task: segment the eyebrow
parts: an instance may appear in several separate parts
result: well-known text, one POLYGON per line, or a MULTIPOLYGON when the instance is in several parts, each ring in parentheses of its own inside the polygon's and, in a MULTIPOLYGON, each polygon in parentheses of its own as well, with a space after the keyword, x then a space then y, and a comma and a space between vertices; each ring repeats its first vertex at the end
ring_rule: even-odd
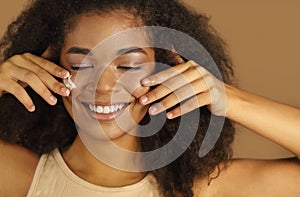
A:
POLYGON ((120 49, 117 53, 118 56, 127 54, 132 53, 141 53, 147 55, 148 55, 146 51, 143 49, 139 47, 130 47, 128 48, 120 49))
POLYGON ((86 48, 76 47, 72 47, 65 53, 70 54, 80 54, 92 56, 91 50, 86 48))
MULTIPOLYGON (((139 47, 131 47, 127 48, 121 49, 117 52, 118 57, 119 56, 131 53, 141 53, 147 55, 148 55, 146 51, 143 49, 139 47)), ((90 49, 86 48, 76 47, 71 47, 71 48, 67 50, 66 54, 80 54, 92 56, 93 55, 90 49)))

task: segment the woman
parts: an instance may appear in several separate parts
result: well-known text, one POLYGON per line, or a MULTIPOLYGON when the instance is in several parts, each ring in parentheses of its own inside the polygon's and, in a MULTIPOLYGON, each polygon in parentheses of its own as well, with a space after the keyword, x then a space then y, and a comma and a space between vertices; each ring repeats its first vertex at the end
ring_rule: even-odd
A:
MULTIPOLYGON (((300 153, 299 140, 299 109, 286 106, 244 92, 229 85, 225 85, 197 62, 187 61, 176 53, 181 49, 164 37, 156 40, 166 42, 162 44, 172 50, 159 50, 152 47, 140 47, 125 51, 118 46, 104 49, 114 52, 123 50, 117 57, 104 50, 99 54, 100 58, 93 58, 104 64, 99 80, 90 82, 84 73, 89 72, 93 73, 92 55, 99 42, 104 43, 108 39, 124 31, 143 26, 162 26, 178 30, 192 36, 206 48, 218 66, 226 83, 231 84, 232 69, 222 41, 209 25, 206 17, 192 12, 176 1, 167 1, 163 4, 159 1, 80 1, 55 1, 37 0, 32 3, 9 28, 1 44, 4 56, 4 60, 0 67, 1 79, 0 89, 13 94, 6 94, 1 97, 1 117, 8 117, 1 120, 1 138, 9 142, 1 142, 1 193, 8 196, 55 196, 59 195, 66 196, 143 196, 223 196, 255 195, 259 193, 265 196, 284 195, 295 196, 298 191, 300 169, 298 161, 273 161, 229 160, 231 156, 230 145, 233 139, 234 129, 229 119, 245 126, 285 147, 299 157, 300 153), (198 106, 201 118, 190 116, 190 125, 186 125, 185 132, 193 131, 189 126, 199 122, 194 139, 185 151, 173 162, 158 169, 135 171, 128 171, 109 165, 92 153, 99 150, 98 143, 102 145, 109 141, 126 150, 137 152, 151 151, 165 145, 172 139, 180 125, 180 115, 187 116, 198 106), (198 157, 198 152, 209 125, 210 111, 217 115, 226 117, 220 137, 212 150, 203 157, 198 157), (166 115, 168 119, 160 131, 148 138, 138 137, 139 130, 136 124, 146 125, 151 121, 148 114, 156 115, 165 109, 169 112, 166 115), (143 79, 140 83, 128 88, 124 78, 131 70, 141 72, 143 79), (116 112, 105 113, 103 109, 111 105, 116 91, 123 99, 116 112), (71 74, 77 88, 70 91, 59 81, 71 74), (190 91, 191 86, 194 92, 183 105, 177 105, 185 99, 177 99, 173 93, 190 91), (171 65, 174 69, 166 69, 160 72, 155 72, 154 61, 171 65), (117 122, 127 111, 134 124, 124 125, 117 122), (86 119, 77 118, 77 109, 95 120, 86 125, 86 119), (175 86, 172 80, 178 76, 185 76, 184 80, 175 86), (92 141, 96 139, 95 151, 85 142, 92 141), (16 97, 31 113, 25 111, 12 95, 16 97), (32 88, 26 92, 21 86, 27 84, 32 88), (97 129, 96 125, 100 125, 103 133, 94 133, 97 129), (226 106, 222 97, 224 88, 226 92, 226 106), (261 120, 256 114, 265 114, 261 120), (84 91, 91 94, 85 97, 84 91), (280 183, 273 183, 276 178, 280 183), (10 143, 16 143, 24 146, 14 145, 10 143), (109 60, 103 61, 110 55, 109 60), (166 88, 165 84, 171 85, 166 88)), ((147 34, 146 38, 138 40, 148 43, 151 36, 147 34)), ((153 163, 163 158, 154 158, 153 163)), ((170 152, 165 152, 161 156, 167 156, 170 152)), ((100 151, 105 152, 106 147, 100 151)), ((128 158, 124 157, 126 163, 128 158)))

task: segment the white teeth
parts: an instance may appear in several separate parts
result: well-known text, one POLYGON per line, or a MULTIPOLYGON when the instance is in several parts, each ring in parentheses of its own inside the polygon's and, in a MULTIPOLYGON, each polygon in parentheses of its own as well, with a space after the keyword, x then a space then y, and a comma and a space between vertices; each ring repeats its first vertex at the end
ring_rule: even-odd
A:
POLYGON ((110 106, 110 110, 111 112, 115 112, 115 107, 114 106, 110 106))
POLYGON ((120 110, 124 108, 125 104, 114 105, 106 106, 98 106, 89 104, 89 107, 91 111, 102 114, 106 114, 113 113, 120 110))
POLYGON ((108 114, 110 111, 110 107, 109 106, 105 106, 104 109, 103 113, 106 114, 108 114))
POLYGON ((97 106, 97 113, 103 113, 103 107, 101 106, 97 106))

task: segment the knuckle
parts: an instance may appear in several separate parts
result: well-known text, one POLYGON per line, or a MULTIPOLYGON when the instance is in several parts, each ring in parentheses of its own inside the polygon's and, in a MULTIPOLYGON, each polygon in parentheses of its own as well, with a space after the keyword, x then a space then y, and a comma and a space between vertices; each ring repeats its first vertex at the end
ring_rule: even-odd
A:
POLYGON ((195 61, 191 60, 190 60, 186 63, 190 66, 189 67, 199 66, 195 61))
POLYGON ((0 71, 1 73, 4 72, 11 67, 12 64, 11 63, 8 59, 7 61, 3 62, 0 66, 0 71))
POLYGON ((63 71, 64 70, 60 67, 58 66, 55 66, 54 71, 55 73, 59 73, 63 71))
POLYGON ((24 96, 24 91, 25 91, 23 87, 19 86, 15 86, 11 88, 10 92, 14 95, 21 98, 22 97, 24 96))
POLYGON ((186 110, 187 109, 193 109, 198 107, 198 101, 197 100, 193 98, 194 99, 191 99, 185 103, 186 110))
POLYGON ((41 65, 39 66, 48 67, 49 65, 49 63, 46 59, 42 58, 40 59, 40 63, 41 65))
POLYGON ((158 95, 158 93, 156 89, 154 90, 152 90, 152 91, 148 93, 148 97, 151 99, 156 99, 158 95))
POLYGON ((18 54, 16 55, 15 55, 10 59, 18 60, 23 59, 22 55, 18 54))
POLYGON ((43 96, 44 95, 49 95, 49 90, 46 88, 42 88, 41 92, 43 96))
POLYGON ((163 100, 159 102, 159 104, 161 107, 165 109, 168 108, 168 102, 167 102, 164 100, 163 100))
POLYGON ((13 56, 9 58, 8 58, 6 62, 12 63, 21 61, 23 59, 22 55, 18 54, 17 54, 13 56))
POLYGON ((22 54, 25 56, 28 57, 32 56, 31 55, 31 53, 27 52, 26 52, 22 54))
POLYGON ((37 79, 37 77, 33 72, 27 71, 24 75, 24 81, 29 82, 29 81, 33 81, 37 79))
POLYGON ((64 89, 64 85, 63 85, 60 83, 56 81, 57 82, 55 82, 52 84, 53 90, 54 91, 57 93, 59 93, 60 92, 63 87, 64 89))
POLYGON ((181 88, 179 89, 178 89, 174 92, 177 98, 182 100, 183 99, 186 97, 187 93, 187 91, 185 89, 181 88))
POLYGON ((36 71, 36 74, 39 76, 44 76, 48 74, 44 69, 40 68, 36 71))
POLYGON ((205 80, 209 88, 211 88, 215 86, 215 82, 214 78, 210 75, 209 75, 205 77, 205 80))

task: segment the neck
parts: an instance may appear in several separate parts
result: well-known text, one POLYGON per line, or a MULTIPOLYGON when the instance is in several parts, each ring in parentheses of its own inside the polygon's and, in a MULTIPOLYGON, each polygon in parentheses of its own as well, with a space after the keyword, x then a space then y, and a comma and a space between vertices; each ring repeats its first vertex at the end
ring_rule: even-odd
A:
MULTIPOLYGON (((133 172, 123 171, 112 167, 104 163, 98 159, 93 156, 82 142, 78 135, 75 140, 71 146, 67 150, 63 152, 63 157, 65 161, 69 167, 76 175, 89 182, 98 185, 106 187, 119 187, 133 184, 141 180, 145 176, 146 172, 133 172)), ((126 142, 127 147, 121 146, 123 148, 132 151, 139 151, 139 144, 137 139, 133 140, 132 139, 132 143, 126 142)), ((117 145, 123 144, 120 141, 117 145)))

